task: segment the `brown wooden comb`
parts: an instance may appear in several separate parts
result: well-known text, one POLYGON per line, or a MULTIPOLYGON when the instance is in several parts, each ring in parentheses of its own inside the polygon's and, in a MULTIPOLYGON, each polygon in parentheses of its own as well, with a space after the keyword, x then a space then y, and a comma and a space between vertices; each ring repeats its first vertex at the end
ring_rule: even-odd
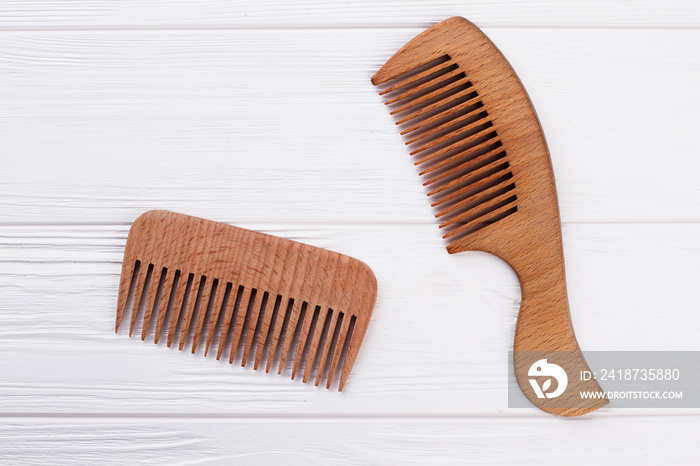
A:
POLYGON ((383 85, 381 92, 400 126, 423 177, 447 240, 449 253, 476 250, 492 253, 509 263, 520 279, 522 298, 515 332, 514 355, 515 376, 522 391, 538 407, 548 412, 568 416, 584 414, 607 404, 607 399, 579 400, 579 391, 602 392, 596 381, 582 382, 578 371, 588 369, 575 338, 567 301, 560 220, 552 167, 545 139, 533 107, 518 77, 495 45, 475 26, 464 18, 452 17, 426 30, 398 51, 372 78, 373 85, 383 85), (537 396, 529 380, 544 352, 550 352, 550 358, 557 358, 568 374, 566 396, 542 399, 537 396))
POLYGON ((304 365, 303 382, 307 382, 317 364, 315 385, 327 374, 326 388, 330 388, 337 370, 341 370, 339 390, 343 389, 367 329, 376 299, 377 287, 375 276, 367 265, 353 258, 309 245, 211 221, 166 211, 149 211, 140 216, 133 224, 128 235, 119 288, 116 324, 116 332, 129 306, 131 310, 129 336, 133 331, 141 308, 143 313, 142 340, 146 337, 150 325, 155 325, 155 343, 159 342, 168 316, 167 341, 168 347, 179 338, 179 350, 183 349, 189 332, 193 329, 192 354, 206 333, 204 356, 208 354, 216 329, 220 327, 217 356, 219 360, 227 342, 231 342, 229 362, 233 362, 237 352, 242 349, 242 367, 254 353, 254 370, 258 368, 266 346, 269 341, 266 372, 270 371, 276 352, 280 353, 278 374, 282 372, 287 358, 293 358, 292 380, 304 365), (296 352, 291 348, 296 340, 296 352))

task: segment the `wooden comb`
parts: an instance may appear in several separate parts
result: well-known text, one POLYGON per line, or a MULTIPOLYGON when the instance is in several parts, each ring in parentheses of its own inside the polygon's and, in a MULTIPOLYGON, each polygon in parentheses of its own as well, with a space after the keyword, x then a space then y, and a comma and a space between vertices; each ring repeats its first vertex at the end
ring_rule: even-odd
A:
POLYGON ((206 332, 205 357, 219 327, 217 359, 221 357, 227 342, 231 342, 229 360, 231 364, 242 345, 241 365, 246 367, 249 357, 255 352, 254 367, 256 371, 269 341, 266 372, 270 370, 276 353, 280 352, 278 373, 282 372, 288 356, 294 356, 291 378, 295 378, 305 355, 303 382, 307 382, 317 363, 315 383, 317 386, 327 371, 326 387, 330 389, 337 368, 342 367, 338 389, 343 389, 367 329, 376 299, 377 285, 372 271, 366 264, 347 256, 301 243, 211 221, 166 211, 149 211, 140 216, 133 224, 128 235, 121 275, 116 320, 116 332, 128 307, 131 307, 129 335, 133 334, 138 315, 143 312, 142 340, 144 340, 155 315, 155 344, 159 342, 165 323, 169 318, 167 347, 179 337, 179 350, 184 348, 188 334, 193 330, 192 353, 196 352, 202 336, 206 332), (290 349, 296 340, 296 352, 290 349))
POLYGON ((398 51, 372 78, 373 85, 383 85, 381 92, 400 126, 418 166, 447 240, 449 253, 476 250, 489 252, 505 260, 515 271, 520 281, 522 297, 515 333, 514 364, 516 378, 523 393, 538 407, 548 412, 568 416, 584 414, 607 404, 607 399, 577 400, 580 391, 602 392, 596 381, 581 382, 578 371, 588 369, 575 338, 567 301, 560 219, 552 167, 545 139, 533 107, 518 77, 495 45, 475 26, 464 18, 452 17, 426 30, 398 51), (567 396, 541 399, 533 392, 528 373, 545 351, 565 354, 568 385, 567 396))

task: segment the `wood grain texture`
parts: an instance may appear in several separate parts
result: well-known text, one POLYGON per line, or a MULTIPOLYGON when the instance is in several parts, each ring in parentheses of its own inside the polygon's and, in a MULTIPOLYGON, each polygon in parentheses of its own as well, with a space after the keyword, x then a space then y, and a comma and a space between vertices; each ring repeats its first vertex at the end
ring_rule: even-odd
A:
POLYGON ((359 28, 405 26, 426 27, 449 16, 464 15, 481 24, 489 26, 565 27, 697 27, 700 22, 698 5, 691 0, 676 0, 668 1, 652 0, 636 4, 631 8, 626 0, 603 1, 577 0, 563 3, 556 0, 530 0, 515 3, 507 0, 494 0, 487 4, 473 0, 441 0, 426 2, 419 0, 393 0, 378 2, 333 0, 322 2, 307 0, 274 0, 262 2, 243 0, 232 2, 224 0, 209 0, 198 2, 196 6, 184 0, 178 0, 165 4, 132 0, 115 0, 100 5, 84 0, 64 0, 52 2, 50 13, 41 1, 7 0, 0 6, 0 28, 7 30, 23 29, 90 28, 280 28, 348 27, 359 28))
MULTIPOLYGON (((205 325, 208 330, 221 325, 221 335, 218 341, 217 361, 221 356, 227 342, 231 338, 229 363, 234 362, 239 345, 243 343, 241 365, 246 366, 251 351, 261 353, 266 344, 265 336, 260 335, 259 319, 266 315, 277 337, 284 331, 284 340, 273 339, 268 349, 267 373, 276 352, 281 351, 278 373, 282 373, 288 353, 295 357, 291 379, 295 378, 301 359, 305 354, 306 382, 314 362, 318 360, 316 386, 322 378, 327 378, 326 389, 331 387, 336 367, 341 371, 338 389, 342 391, 356 358, 369 323, 377 296, 377 282, 370 268, 356 259, 320 248, 282 238, 168 211, 149 211, 138 217, 131 226, 124 254, 118 295, 115 332, 118 332, 124 316, 130 314, 129 337, 133 334, 135 325, 143 311, 141 339, 145 341, 153 314, 158 315, 158 320, 167 320, 165 309, 171 311, 167 346, 172 344, 176 327, 180 327, 179 350, 183 350, 189 332, 194 332, 191 352, 195 354, 205 325), (306 342, 312 325, 326 330, 322 347, 321 336, 306 342), (293 337, 298 334, 298 341, 293 344, 293 337)), ((207 331, 205 357, 215 332, 207 331)), ((160 329, 156 324, 155 342, 161 338, 160 329)))
MULTIPOLYGON (((0 289, 4 298, 0 314, 0 414, 76 413, 221 413, 250 415, 361 414, 403 415, 410 404, 411 415, 483 415, 548 416, 535 409, 508 410, 506 397, 507 355, 511 348, 520 295, 516 276, 505 263, 488 254, 470 252, 454 255, 446 254, 433 225, 282 225, 244 224, 246 228, 315 245, 367 260, 382 285, 375 312, 348 384, 342 392, 311 389, 298 379, 290 383, 292 364, 288 361, 281 377, 274 377, 222 361, 204 361, 201 343, 195 356, 150 343, 155 331, 152 324, 144 343, 127 340, 128 327, 114 335, 114 306, 128 225, 60 226, 5 226, 0 229, 0 289), (441 335, 415 344, 415 335, 441 335)), ((694 224, 585 224, 563 225, 570 299, 579 340, 587 350, 698 350, 694 332, 700 323, 695 303, 699 302, 700 225, 694 224)), ((604 409, 607 416, 636 415, 638 410, 604 409)), ((140 320, 134 333, 141 334, 140 320)), ((654 414, 678 412, 654 410, 654 414)))
MULTIPOLYGON (((399 136, 373 87, 366 84, 374 71, 419 30, 318 30, 228 31, 134 31, 126 36, 118 31, 6 33, 0 43, 0 141, 4 178, 0 186, 0 223, 129 223, 146 209, 176 210, 219 221, 253 222, 434 223, 399 136)), ((700 197, 694 173, 700 172, 700 160, 689 143, 700 124, 699 62, 682 51, 700 48, 700 32, 693 30, 654 30, 486 29, 513 64, 538 110, 552 154, 563 221, 584 222, 700 221, 700 197), (647 91, 660 82, 672 83, 661 94, 647 91), (656 169, 660 153, 670 162, 660 172, 656 169)))
POLYGON ((233 418, 155 418, 137 419, 41 418, 35 419, 5 418, 0 426, 0 439, 5 446, 0 452, 0 460, 5 464, 38 465, 109 464, 195 464, 216 465, 237 464, 393 464, 477 464, 512 465, 515 456, 503 451, 517 451, 517 461, 524 464, 540 464, 549 461, 573 465, 608 464, 613 453, 626 460, 639 458, 638 464, 662 464, 671 457, 684 464, 683 458, 693 458, 695 453, 694 435, 698 427, 697 417, 688 416, 636 416, 627 418, 602 418, 576 422, 562 419, 551 419, 484 417, 475 419, 443 418, 335 418, 314 417, 302 419, 272 417, 267 419, 233 418), (588 439, 596 448, 581 445, 580 438, 588 439), (548 451, 543 451, 544 438, 549 446, 548 451), (275 441, 276 448, 270 448, 271 438, 275 441))
POLYGON ((696 463, 697 411, 601 410, 584 419, 560 420, 535 410, 506 409, 503 359, 483 360, 482 354, 505 355, 512 344, 519 294, 517 278, 505 263, 481 253, 445 254, 427 204, 391 119, 367 79, 390 55, 427 26, 453 14, 469 17, 496 42, 522 78, 545 129, 558 185, 570 297, 578 339, 587 350, 697 350, 700 195, 696 180, 700 162, 694 151, 700 110, 698 46, 698 3, 691 1, 446 1, 363 2, 251 1, 157 2, 144 0, 24 2, 11 0, 0 3, 0 161, 0 412, 15 414, 0 420, 0 462, 6 464, 208 464, 297 462, 479 464, 608 463, 612 460, 639 464, 696 463), (203 344, 195 356, 113 335, 113 306, 128 226, 138 214, 153 208, 176 210, 332 249, 368 261, 383 288, 372 323, 345 391, 308 390, 307 386, 232 365, 202 364, 203 344), (406 338, 416 331, 426 336, 418 346, 406 338), (424 311, 438 307, 440 318, 424 311))
POLYGON ((436 24, 413 39, 392 56, 371 79, 374 85, 393 85, 382 92, 394 109, 392 113, 407 134, 423 178, 442 224, 449 254, 478 249, 496 255, 512 266, 521 284, 521 304, 515 331, 514 365, 517 382, 530 401, 544 411, 565 416, 582 415, 606 405, 607 399, 583 400, 575 398, 581 391, 603 393, 596 380, 582 381, 575 375, 588 368, 575 337, 567 300, 559 208, 550 157, 539 121, 526 92, 511 66, 492 42, 472 23, 462 17, 454 17, 436 24), (531 366, 548 359, 568 372, 568 396, 552 399, 538 396, 530 386, 531 366))

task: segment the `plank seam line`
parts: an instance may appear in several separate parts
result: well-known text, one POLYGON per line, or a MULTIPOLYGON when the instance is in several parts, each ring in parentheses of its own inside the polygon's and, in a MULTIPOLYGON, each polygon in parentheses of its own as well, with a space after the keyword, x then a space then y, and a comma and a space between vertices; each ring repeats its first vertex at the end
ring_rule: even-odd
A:
MULTIPOLYGON (((174 32, 183 31, 196 32, 223 31, 271 31, 336 30, 410 30, 423 29, 435 23, 433 22, 424 22, 413 25, 402 24, 398 25, 334 25, 330 24, 314 25, 276 26, 268 24, 263 24, 255 26, 230 26, 222 25, 200 26, 158 26, 94 25, 82 27, 75 25, 58 26, 50 28, 16 27, 0 27, 0 33, 13 33, 32 32, 36 33, 67 32, 109 32, 113 31, 130 32, 174 32)), ((529 30, 533 29, 548 30, 656 30, 661 31, 700 30, 700 25, 674 25, 670 24, 650 25, 626 25, 622 24, 596 25, 553 25, 537 24, 529 25, 489 24, 479 22, 479 26, 485 30, 506 29, 518 29, 529 30)))
MULTIPOLYGON (((84 419, 138 419, 169 420, 175 419, 190 420, 267 421, 366 421, 382 422, 400 420, 409 421, 434 421, 484 419, 519 419, 552 418, 547 415, 541 415, 537 412, 530 414, 435 414, 402 414, 384 415, 362 414, 268 414, 197 414, 175 413, 152 413, 148 414, 136 413, 0 413, 0 419, 6 420, 13 419, 22 420, 34 419, 57 420, 84 419)), ((651 414, 647 412, 638 414, 629 412, 622 413, 600 412, 592 416, 587 416, 581 419, 604 418, 633 418, 682 417, 700 417, 700 412, 668 413, 651 414)))
MULTIPOLYGON (((247 225, 257 227, 275 226, 294 227, 349 226, 347 225, 366 226, 438 226, 437 222, 414 221, 416 222, 404 221, 391 222, 381 221, 332 221, 326 222, 294 220, 287 221, 283 220, 273 222, 254 220, 238 220, 234 222, 222 220, 214 220, 218 222, 236 226, 247 225)), ((0 228, 6 227, 10 228, 21 227, 35 228, 42 227, 62 228, 67 227, 105 227, 126 228, 130 227, 132 223, 112 222, 60 222, 56 223, 44 222, 0 222, 0 228)), ((593 221, 562 221, 561 225, 647 225, 664 224, 668 225, 683 224, 700 224, 700 219, 696 220, 651 220, 593 221)))

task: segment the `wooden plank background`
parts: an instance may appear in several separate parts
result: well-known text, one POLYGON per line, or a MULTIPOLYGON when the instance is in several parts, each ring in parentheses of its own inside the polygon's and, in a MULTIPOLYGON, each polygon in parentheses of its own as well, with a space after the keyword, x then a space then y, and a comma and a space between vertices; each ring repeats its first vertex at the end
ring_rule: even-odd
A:
POLYGON ((255 2, 249 1, 161 2, 108 1, 0 2, 0 464, 228 464, 232 463, 472 464, 610 463, 658 464, 673 457, 677 464, 694 464, 700 410, 603 410, 577 420, 558 419, 533 409, 507 409, 507 362, 519 300, 518 280, 505 262, 483 253, 446 254, 424 191, 402 141, 369 78, 393 52, 428 25, 452 15, 463 15, 484 29, 513 64, 535 104, 551 149, 561 207, 571 309, 580 343, 585 350, 697 350, 700 321, 700 162, 694 142, 700 121, 700 5, 690 1, 520 1, 255 2), (345 392, 329 391, 289 380, 291 362, 280 377, 127 338, 112 331, 121 258, 130 222, 149 208, 175 210, 326 247, 359 258, 375 269, 380 292, 373 320, 345 392))

